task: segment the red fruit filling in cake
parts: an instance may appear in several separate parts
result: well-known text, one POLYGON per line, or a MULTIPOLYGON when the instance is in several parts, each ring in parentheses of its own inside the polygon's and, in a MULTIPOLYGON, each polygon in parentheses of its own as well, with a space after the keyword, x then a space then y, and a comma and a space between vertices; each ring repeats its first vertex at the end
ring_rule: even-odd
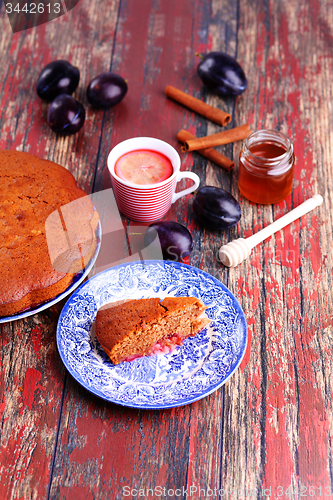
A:
MULTIPOLYGON (((173 352, 177 346, 181 346, 185 338, 178 334, 172 334, 166 338, 159 341, 155 343, 147 354, 148 355, 167 354, 173 352)), ((131 361, 144 356, 136 354, 136 355, 129 356, 122 361, 131 361)))

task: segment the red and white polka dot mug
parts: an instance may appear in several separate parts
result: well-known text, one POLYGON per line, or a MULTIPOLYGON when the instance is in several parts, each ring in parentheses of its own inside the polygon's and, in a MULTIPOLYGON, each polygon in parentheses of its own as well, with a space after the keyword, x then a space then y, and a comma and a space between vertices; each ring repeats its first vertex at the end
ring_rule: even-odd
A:
POLYGON ((158 139, 147 137, 136 137, 124 141, 115 146, 108 155, 108 166, 111 176, 113 190, 119 211, 131 220, 142 222, 152 222, 164 216, 169 210, 172 204, 176 202, 179 198, 192 192, 198 188, 200 183, 200 178, 194 173, 186 171, 180 171, 181 160, 177 152, 170 144, 158 139), (163 181, 153 184, 136 184, 120 177, 115 173, 115 166, 118 159, 127 153, 141 150, 156 151, 166 156, 171 162, 173 169, 172 175, 163 181), (175 191, 177 183, 184 178, 188 178, 193 181, 193 185, 177 193, 175 191))

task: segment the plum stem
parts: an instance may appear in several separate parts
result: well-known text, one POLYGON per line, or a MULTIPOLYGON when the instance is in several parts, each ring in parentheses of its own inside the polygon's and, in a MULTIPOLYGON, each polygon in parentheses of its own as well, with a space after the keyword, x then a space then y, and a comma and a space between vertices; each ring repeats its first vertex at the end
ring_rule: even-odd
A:
POLYGON ((202 59, 204 59, 204 56, 201 54, 197 52, 194 54, 202 59))

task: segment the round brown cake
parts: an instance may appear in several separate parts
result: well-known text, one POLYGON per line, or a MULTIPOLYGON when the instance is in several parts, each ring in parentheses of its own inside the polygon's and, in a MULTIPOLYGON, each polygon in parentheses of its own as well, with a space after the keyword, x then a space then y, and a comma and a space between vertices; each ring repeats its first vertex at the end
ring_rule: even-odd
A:
POLYGON ((95 233, 98 222, 98 216, 89 197, 78 187, 72 174, 63 167, 50 161, 41 159, 31 154, 10 150, 0 150, 0 316, 10 316, 53 299, 71 284, 74 274, 83 268, 94 253, 97 244, 95 233))

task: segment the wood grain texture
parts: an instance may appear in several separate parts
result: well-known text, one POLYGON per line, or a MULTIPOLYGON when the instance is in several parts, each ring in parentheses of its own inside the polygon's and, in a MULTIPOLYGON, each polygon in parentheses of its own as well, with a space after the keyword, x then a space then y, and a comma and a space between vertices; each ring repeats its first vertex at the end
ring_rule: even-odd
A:
POLYGON ((46 498, 61 405, 61 398, 65 374, 65 370, 59 358, 55 344, 54 329, 60 310, 60 304, 51 308, 47 313, 13 323, 7 323, 1 326, 1 411, 0 470, 0 494, 2 498, 46 498))
MULTIPOLYGON (((98 403, 71 381, 68 395, 65 399, 52 485, 51 496, 67 498, 72 490, 101 498, 108 498, 109 492, 113 492, 115 498, 123 498, 123 488, 185 488, 197 483, 208 485, 212 488, 219 483, 219 459, 222 401, 221 391, 191 406, 158 412, 131 410, 98 403), (96 467, 97 481, 91 484, 90 475, 83 472, 91 467, 92 463, 96 467), (196 458, 200 452, 206 457, 198 471, 196 458), (92 413, 93 407, 94 434, 90 427, 92 413)), ((108 171, 105 167, 108 151, 118 142, 136 135, 157 137, 170 143, 180 152, 180 145, 176 138, 177 131, 185 124, 195 126, 198 116, 170 101, 163 95, 166 82, 199 94, 202 86, 195 72, 198 40, 193 41, 193 21, 198 29, 207 21, 202 19, 203 2, 178 2, 160 3, 128 1, 120 7, 112 69, 128 79, 129 90, 122 107, 118 108, 112 124, 104 123, 95 188, 107 188, 110 184, 108 171), (194 11, 198 13, 194 21, 187 13, 194 11), (176 41, 170 47, 168 41, 174 37, 176 41), (135 23, 139 15, 142 22, 139 26, 135 23), (135 83, 131 85, 131 77, 135 77, 135 83)), ((189 204, 191 196, 183 199, 167 214, 168 218, 196 227, 189 204)), ((197 157, 198 166, 192 168, 191 162, 192 155, 187 155, 181 169, 204 172, 204 163, 197 157)), ((206 123, 199 118, 199 122, 206 128, 206 123)), ((130 223, 131 228, 138 223, 130 223)))
MULTIPOLYGON (((191 195, 179 200, 164 218, 185 224, 193 234, 194 250, 185 262, 207 271, 227 285, 244 308, 249 330, 249 347, 240 368, 224 387, 206 398, 188 406, 162 411, 142 411, 119 407, 98 399, 77 384, 65 370, 56 351, 55 336, 57 320, 63 302, 43 313, 1 326, 0 475, 0 497, 8 499, 124 499, 124 487, 137 490, 158 487, 182 491, 178 498, 206 498, 190 486, 214 491, 221 490, 220 498, 240 499, 285 498, 291 485, 290 498, 330 498, 333 474, 332 361, 333 357, 332 278, 333 172, 332 81, 333 0, 280 0, 240 0, 236 3, 218 0, 113 0, 109 2, 81 0, 75 9, 55 21, 26 32, 12 34, 3 6, 0 11, 0 129, 0 147, 23 150, 56 161, 70 169, 87 193, 111 187, 106 164, 108 153, 119 141, 136 136, 153 136, 171 143, 181 155, 182 169, 197 172, 203 185, 219 186, 232 193, 241 203, 242 219, 237 226, 223 233, 202 228, 193 215, 191 195), (297 158, 293 192, 285 201, 273 206, 256 205, 242 198, 237 188, 237 167, 241 143, 216 148, 237 163, 233 172, 225 172, 194 152, 182 154, 175 135, 182 127, 198 137, 219 132, 221 128, 165 97, 165 85, 172 85, 233 115, 228 129, 248 122, 253 130, 276 127, 291 138, 297 158), (39 70, 49 62, 62 57, 80 68, 81 80, 75 96, 85 104, 87 115, 84 128, 76 136, 61 138, 52 133, 46 123, 47 106, 36 97, 34 89, 39 70), (323 205, 255 248, 251 256, 236 269, 226 269, 215 259, 218 247, 237 237, 248 237, 305 200, 317 191, 325 198, 323 205), (221 99, 205 89, 196 73, 197 53, 212 50, 222 50, 237 58, 248 77, 248 90, 236 99, 221 99), (88 105, 84 89, 95 74, 110 70, 119 73, 128 81, 128 95, 116 108, 97 112, 88 105)), ((128 229, 141 226, 123 219, 128 229)), ((141 237, 130 240, 134 252, 141 237)))
MULTIPOLYGON (((2 61, 0 72, 0 124, 1 128, 0 147, 26 151, 59 163, 69 169, 87 192, 92 191, 96 163, 98 155, 103 113, 91 110, 87 105, 85 90, 90 79, 98 73, 109 69, 117 18, 118 2, 111 2, 107 16, 101 16, 102 4, 82 2, 71 13, 43 26, 25 32, 13 34, 3 8, 1 14, 0 44, 2 61), (59 137, 50 130, 46 121, 47 105, 36 96, 35 87, 39 73, 44 66, 54 59, 66 59, 79 67, 81 74, 80 84, 75 94, 76 98, 84 102, 87 112, 85 127, 80 134, 66 138, 59 137)), ((64 302, 41 314, 1 326, 2 352, 1 375, 2 385, 0 468, 0 497, 8 499, 43 499, 48 497, 64 387, 65 371, 57 352, 55 337, 57 321, 64 302)))
POLYGON ((240 10, 238 56, 246 69, 250 85, 237 112, 241 121, 248 120, 255 128, 278 128, 292 139, 297 160, 293 193, 285 201, 272 207, 257 206, 242 199, 243 217, 239 226, 239 235, 246 237, 265 226, 316 192, 323 194, 324 205, 266 241, 242 266, 230 272, 229 285, 236 293, 245 311, 252 334, 251 358, 243 371, 239 371, 226 387, 226 408, 231 408, 231 413, 225 413, 226 436, 239 426, 244 430, 244 438, 240 442, 238 436, 224 443, 223 477, 227 485, 237 484, 240 490, 251 489, 258 498, 264 488, 275 498, 279 490, 284 496, 290 484, 296 498, 301 498, 301 491, 319 496, 320 491, 331 491, 332 469, 331 435, 332 429, 331 380, 329 373, 331 345, 327 344, 328 332, 332 331, 331 299, 327 290, 331 288, 332 251, 331 194, 331 175, 330 128, 327 121, 327 101, 322 97, 331 85, 325 75, 328 68, 332 67, 332 57, 327 51, 331 30, 326 21, 332 18, 326 10, 329 6, 319 2, 306 2, 301 5, 291 2, 256 2, 241 2, 240 10), (236 410, 239 393, 243 395, 242 412, 236 410))

